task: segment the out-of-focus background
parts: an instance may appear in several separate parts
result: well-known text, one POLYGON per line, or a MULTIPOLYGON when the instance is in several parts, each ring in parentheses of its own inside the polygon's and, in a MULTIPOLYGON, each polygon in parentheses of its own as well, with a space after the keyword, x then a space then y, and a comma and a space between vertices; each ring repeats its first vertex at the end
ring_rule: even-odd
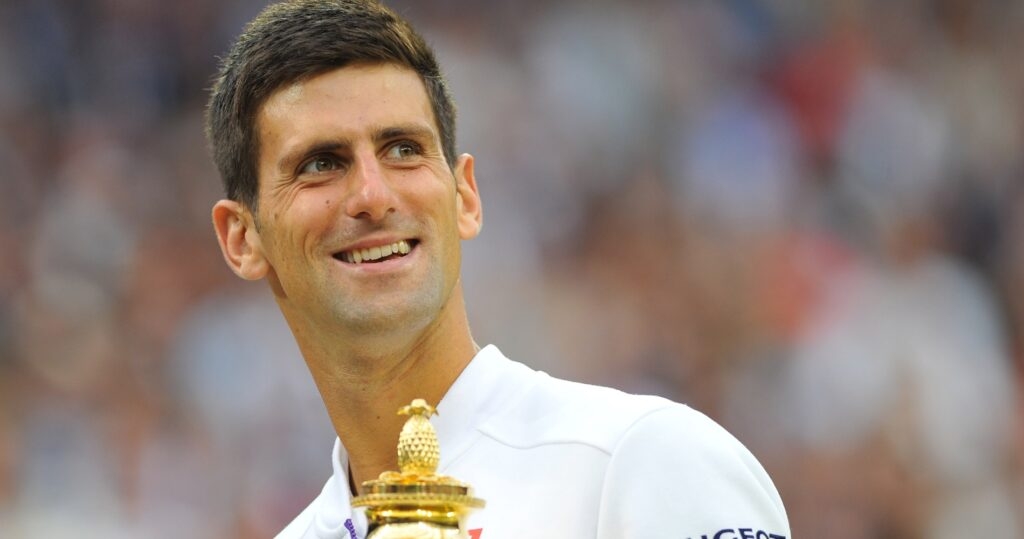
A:
MULTIPOLYGON (((464 278, 476 338, 553 375, 671 397, 702 410, 736 434, 764 463, 782 492, 796 538, 1024 538, 1024 62, 1024 2, 990 0, 721 0, 418 2, 394 2, 436 46, 460 107, 459 147, 476 155, 486 223, 482 237, 465 245, 464 278)), ((7 538, 269 537, 309 502, 329 475, 332 432, 315 389, 265 285, 240 282, 223 265, 207 215, 221 188, 202 139, 202 112, 217 59, 263 3, 249 0, 6 0, 0 7, 0 536, 7 538)))

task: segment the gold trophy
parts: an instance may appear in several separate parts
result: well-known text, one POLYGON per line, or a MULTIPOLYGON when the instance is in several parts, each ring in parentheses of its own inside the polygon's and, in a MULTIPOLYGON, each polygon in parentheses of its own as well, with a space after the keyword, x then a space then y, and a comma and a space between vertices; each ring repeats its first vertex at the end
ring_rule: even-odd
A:
POLYGON ((400 433, 398 445, 398 461, 401 472, 388 471, 381 474, 378 479, 364 482, 362 486, 363 494, 354 498, 352 506, 365 508, 368 521, 368 539, 468 539, 463 524, 466 516, 472 509, 484 507, 484 501, 472 496, 472 487, 449 477, 436 474, 439 458, 439 446, 435 431, 428 418, 436 411, 422 399, 415 399, 411 404, 400 409, 397 414, 410 416, 400 433))

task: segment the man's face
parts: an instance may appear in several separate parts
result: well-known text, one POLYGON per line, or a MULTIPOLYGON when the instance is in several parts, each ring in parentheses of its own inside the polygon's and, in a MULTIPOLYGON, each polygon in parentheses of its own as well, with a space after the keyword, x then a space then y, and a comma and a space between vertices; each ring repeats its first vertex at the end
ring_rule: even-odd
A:
POLYGON ((334 70, 283 88, 270 96, 259 112, 256 124, 260 140, 258 226, 254 243, 268 266, 267 274, 285 316, 293 323, 374 333, 397 328, 420 329, 436 319, 457 284, 460 264, 460 240, 474 237, 479 229, 479 204, 470 156, 461 156, 453 174, 442 152, 440 138, 423 83, 413 70, 391 64, 357 65, 334 70))

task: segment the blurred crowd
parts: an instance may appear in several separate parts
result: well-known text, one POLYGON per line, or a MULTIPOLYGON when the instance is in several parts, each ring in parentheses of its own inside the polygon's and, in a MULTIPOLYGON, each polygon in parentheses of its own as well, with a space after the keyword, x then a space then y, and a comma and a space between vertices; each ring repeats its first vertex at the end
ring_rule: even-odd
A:
MULTIPOLYGON (((459 107, 459 149, 475 154, 486 218, 481 237, 465 245, 463 277, 476 341, 496 344, 510 357, 562 377, 666 396, 690 404, 725 425, 759 457, 779 486, 797 538, 1024 538, 1024 63, 1024 3, 992 0, 603 0, 395 1, 392 5, 415 22, 437 49, 459 107)), ((251 0, 7 0, 0 8, 0 537, 270 537, 315 496, 328 476, 334 434, 306 369, 265 285, 237 280, 220 260, 208 215, 221 190, 203 139, 202 114, 218 58, 263 3, 251 0)))

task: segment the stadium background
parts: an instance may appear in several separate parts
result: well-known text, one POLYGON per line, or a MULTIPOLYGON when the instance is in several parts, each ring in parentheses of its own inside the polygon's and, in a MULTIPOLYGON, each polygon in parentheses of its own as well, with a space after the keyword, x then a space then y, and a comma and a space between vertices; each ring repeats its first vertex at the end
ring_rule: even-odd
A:
MULTIPOLYGON (((523 1, 394 2, 438 48, 460 108, 459 147, 476 155, 487 224, 481 237, 466 245, 464 278, 476 339, 497 344, 512 357, 560 376, 667 396, 691 404, 724 424, 760 456, 783 494, 796 537, 863 538, 1024 537, 1024 376, 1024 3, 1014 1, 920 0, 523 1)), ((315 495, 328 475, 332 435, 317 394, 265 286, 238 281, 222 263, 207 216, 220 186, 204 147, 201 120, 216 58, 263 3, 251 1, 7 0, 0 6, 0 537, 269 537, 315 495)))

